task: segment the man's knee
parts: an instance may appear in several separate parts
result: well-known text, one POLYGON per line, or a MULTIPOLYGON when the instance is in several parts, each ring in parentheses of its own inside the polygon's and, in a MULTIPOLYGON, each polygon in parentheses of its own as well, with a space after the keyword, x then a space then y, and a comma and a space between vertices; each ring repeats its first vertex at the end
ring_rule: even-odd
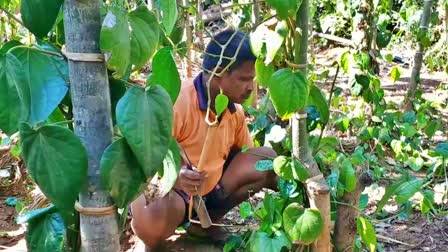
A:
MULTIPOLYGON (((265 171, 261 173, 260 174, 260 178, 262 181, 263 187, 271 189, 276 189, 277 187, 277 176, 273 170, 269 170, 271 171, 265 171)), ((271 148, 267 147, 258 147, 260 148, 255 148, 250 150, 250 154, 251 153, 256 156, 258 160, 269 159, 277 157, 277 155, 275 151, 271 148)))
POLYGON ((146 207, 146 200, 141 197, 132 203, 132 209, 133 217, 131 225, 135 234, 147 245, 151 247, 156 246, 161 241, 171 235, 183 219, 185 208, 183 201, 178 199, 179 196, 171 198, 167 194, 167 196, 159 200, 153 202, 146 207))

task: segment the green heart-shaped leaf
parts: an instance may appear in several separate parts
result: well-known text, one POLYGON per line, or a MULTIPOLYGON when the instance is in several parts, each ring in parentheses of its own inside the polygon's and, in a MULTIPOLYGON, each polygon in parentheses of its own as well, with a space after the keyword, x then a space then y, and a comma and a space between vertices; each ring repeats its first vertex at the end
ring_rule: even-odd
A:
POLYGON ((403 204, 407 202, 416 192, 420 190, 425 181, 424 180, 414 179, 415 180, 408 181, 400 185, 396 190, 396 197, 395 199, 398 204, 403 204))
POLYGON ((401 71, 398 66, 394 66, 391 71, 391 76, 393 83, 394 83, 399 80, 401 75, 401 71))
POLYGON ((142 5, 136 9, 129 13, 129 24, 131 28, 131 51, 130 58, 131 62, 134 66, 134 70, 141 69, 149 60, 154 54, 157 48, 159 39, 159 25, 156 17, 153 12, 150 12, 146 6, 142 5))
POLYGON ((315 85, 311 85, 308 100, 308 105, 315 105, 320 115, 322 122, 322 123, 326 124, 328 122, 330 113, 329 109, 328 104, 324 95, 320 89, 316 86, 315 85))
POLYGON ((352 192, 356 187, 356 182, 357 182, 356 178, 356 174, 354 169, 351 163, 350 159, 346 158, 345 157, 341 164, 340 172, 339 181, 344 187, 346 192, 352 192))
POLYGON ((286 19, 289 17, 295 18, 296 13, 302 2, 301 0, 267 0, 268 5, 269 5, 274 9, 276 10, 278 17, 282 19, 286 19))
POLYGON ((23 23, 36 37, 42 38, 47 36, 49 32, 52 28, 55 22, 62 4, 64 2, 61 0, 27 0, 21 2, 20 10, 23 23))
POLYGON ((440 143, 436 145, 435 152, 436 154, 445 158, 448 158, 448 142, 444 143, 440 143))
POLYGON ((372 225, 367 219, 360 217, 358 217, 357 222, 357 226, 358 232, 366 245, 367 245, 371 252, 374 252, 377 244, 376 236, 375 231, 372 225))
POLYGON ((109 52, 110 54, 107 64, 108 68, 114 70, 115 72, 113 76, 118 79, 124 76, 130 65, 130 61, 131 46, 129 26, 128 16, 127 12, 117 7, 112 7, 109 11, 104 19, 101 30, 100 37, 100 47, 103 52, 109 52))
POLYGON ((255 79, 260 86, 263 87, 267 87, 268 81, 274 72, 274 66, 270 64, 266 66, 262 59, 257 59, 255 65, 256 76, 255 79))
POLYGON ((308 93, 308 86, 306 78, 303 73, 299 72, 293 73, 291 69, 285 68, 277 71, 272 75, 268 82, 269 89, 271 98, 274 106, 279 116, 283 119, 287 119, 291 117, 296 111, 302 108, 306 105, 307 101, 308 93))
POLYGON ((21 108, 20 100, 17 89, 13 80, 14 76, 12 76, 13 70, 7 64, 8 62, 5 55, 0 55, 0 129, 8 135, 11 135, 17 131, 21 108))
POLYGON ((292 165, 291 163, 292 167, 293 175, 294 179, 304 182, 309 178, 309 174, 307 168, 300 162, 293 158, 292 165))
POLYGON ((174 186, 178 176, 180 169, 181 163, 181 159, 178 144, 174 138, 171 138, 168 151, 163 162, 163 175, 160 180, 160 197, 165 196, 174 186))
POLYGON ((148 81, 153 84, 161 85, 167 91, 171 98, 173 104, 175 103, 180 91, 181 87, 181 81, 174 58, 173 54, 172 49, 168 47, 165 47, 158 50, 153 59, 152 66, 152 73, 148 81))
POLYGON ((263 232, 256 232, 251 240, 251 251, 282 251, 282 248, 287 247, 285 248, 289 248, 291 247, 291 243, 283 232, 279 232, 279 235, 277 235, 272 238, 267 233, 263 232))
POLYGON ((103 153, 100 163, 100 176, 102 185, 111 195, 118 208, 125 208, 142 193, 146 186, 145 175, 140 165, 132 152, 132 151, 124 138, 120 138, 112 143, 103 153))
POLYGON ((172 31, 175 25, 178 15, 177 4, 176 0, 164 0, 160 1, 160 2, 162 21, 162 23, 166 30, 167 34, 171 34, 172 31))
POLYGON ((100 46, 102 51, 111 53, 107 63, 110 69, 115 70, 114 78, 120 78, 133 66, 132 70, 137 70, 143 67, 149 60, 154 53, 158 44, 159 38, 159 26, 156 18, 153 13, 143 6, 136 7, 136 9, 129 13, 116 7, 112 8, 106 16, 103 22, 100 38, 100 46))
POLYGON ((142 167, 147 179, 153 177, 162 164, 167 152, 171 137, 173 116, 171 99, 166 91, 161 86, 152 86, 145 88, 134 86, 126 91, 126 93, 120 100, 117 105, 116 111, 117 123, 122 133, 137 159, 142 167))
POLYGON ((44 215, 35 219, 30 220, 27 227, 26 237, 27 249, 30 251, 48 251, 61 252, 66 251, 64 246, 65 234, 66 232, 64 223, 60 214, 56 212, 51 213, 47 213, 44 215))
POLYGON ((53 126, 47 125, 34 129, 27 123, 20 123, 20 137, 23 156, 31 177, 36 183, 45 195, 63 214, 65 218, 73 212, 74 205, 82 186, 86 184, 88 163, 87 153, 79 138, 74 135, 72 131, 60 126, 53 126))
POLYGON ((282 178, 286 180, 292 180, 293 178, 293 173, 291 167, 291 159, 286 157, 287 156, 279 156, 275 158, 273 162, 273 167, 276 174, 282 178))
POLYGON ((306 245, 310 244, 316 239, 320 236, 323 226, 323 220, 320 211, 317 209, 305 209, 297 203, 292 203, 284 210, 283 215, 283 222, 286 233, 290 236, 293 241, 298 241, 306 245))
POLYGON ((215 104, 216 116, 219 117, 220 117, 223 112, 225 111, 228 106, 229 102, 229 100, 227 96, 221 93, 217 95, 215 99, 215 104))
POLYGON ((62 57, 50 56, 41 52, 36 49, 22 46, 18 46, 10 50, 7 54, 7 69, 9 76, 8 81, 13 81, 17 89, 21 102, 21 120, 29 122, 33 124, 42 121, 46 120, 62 100, 68 91, 68 67, 66 62, 62 57))

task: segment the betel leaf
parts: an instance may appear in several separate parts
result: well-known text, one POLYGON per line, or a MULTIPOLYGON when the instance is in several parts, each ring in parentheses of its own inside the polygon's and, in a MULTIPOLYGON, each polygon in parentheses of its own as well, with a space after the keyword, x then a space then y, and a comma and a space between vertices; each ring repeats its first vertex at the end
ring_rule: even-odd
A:
POLYGON ((292 170, 294 179, 298 180, 299 181, 304 182, 309 178, 309 174, 307 169, 302 162, 297 161, 294 157, 292 163, 292 170))
POLYGON ((385 31, 378 31, 376 38, 376 43, 380 49, 387 47, 387 46, 391 40, 393 34, 389 31, 387 30, 383 30, 385 31))
POLYGON ((175 25, 178 15, 177 5, 176 0, 163 0, 161 1, 160 2, 160 10, 162 18, 162 23, 166 30, 167 34, 171 34, 172 31, 175 25))
POLYGON ((439 129, 441 125, 441 120, 439 119, 435 120, 432 120, 429 122, 428 123, 424 129, 425 134, 430 138, 432 138, 437 130, 439 130, 439 129))
POLYGON ((417 118, 417 117, 414 111, 408 111, 410 112, 406 112, 403 116, 403 122, 411 124, 414 124, 416 122, 417 118))
POLYGON ((273 104, 278 115, 283 119, 287 119, 291 117, 296 111, 302 108, 306 105, 307 101, 308 93, 308 84, 306 78, 303 73, 299 72, 293 73, 291 69, 285 68, 277 71, 272 75, 268 82, 268 86, 270 91, 270 96, 272 100, 273 104))
POLYGON ((273 170, 273 161, 271 160, 258 160, 255 165, 255 169, 258 171, 266 171, 273 170))
POLYGON ((145 5, 141 5, 133 11, 129 13, 129 23, 131 30, 131 54, 130 56, 131 62, 134 66, 133 70, 137 70, 143 67, 154 54, 157 48, 159 39, 159 25, 156 17, 154 13, 149 11, 145 5))
POLYGON ((350 58, 349 59, 350 55, 350 53, 351 52, 347 51, 343 53, 340 60, 340 65, 344 72, 345 73, 347 74, 349 70, 350 58))
POLYGON ((157 85, 145 88, 134 86, 127 90, 126 94, 121 98, 117 105, 116 111, 117 123, 122 133, 137 159, 142 167, 147 179, 153 177, 161 166, 166 155, 171 138, 173 117, 172 110, 172 102, 167 92, 161 87, 157 85))
POLYGON ((435 152, 436 154, 444 158, 448 158, 448 142, 444 142, 446 143, 440 143, 436 145, 435 152))
POLYGON ((27 248, 30 251, 47 251, 62 252, 66 251, 64 244, 66 229, 62 218, 60 214, 56 212, 51 213, 47 213, 34 219, 30 220, 27 227, 27 231, 25 236, 26 240, 27 248))
POLYGON ((112 120, 114 125, 116 124, 116 117, 115 112, 118 101, 123 97, 126 92, 126 85, 128 85, 129 84, 125 81, 120 79, 120 80, 112 78, 109 78, 109 88, 111 103, 112 120))
POLYGON ((110 54, 107 64, 108 68, 114 70, 115 72, 113 76, 118 79, 124 76, 130 65, 130 56, 131 48, 129 24, 127 12, 117 7, 112 7, 109 11, 104 19, 101 30, 100 37, 100 47, 103 52, 109 52, 110 54))
POLYGON ((247 202, 242 202, 239 207, 239 210, 241 218, 245 219, 249 217, 253 216, 254 213, 253 213, 251 204, 247 202))
POLYGON ((3 44, 0 48, 0 56, 4 55, 11 49, 17 46, 21 46, 23 44, 16 40, 12 40, 3 44))
POLYGON ((21 105, 19 95, 16 87, 12 78, 14 78, 13 73, 13 69, 14 65, 8 67, 8 62, 5 55, 0 55, 0 129, 8 135, 12 135, 14 133, 18 130, 18 124, 20 115, 21 105))
POLYGON ((344 187, 346 192, 352 192, 356 187, 356 181, 357 183, 356 177, 356 173, 351 163, 350 159, 346 158, 344 158, 341 164, 340 170, 339 181, 344 187))
POLYGON ((285 39, 285 38, 288 34, 288 26, 286 21, 279 21, 276 26, 275 31, 271 31, 266 34, 267 36, 265 40, 267 53, 266 54, 266 58, 264 62, 265 64, 269 64, 270 63, 274 60, 275 56, 282 45, 285 39))
POLYGON ((23 156, 31 177, 43 192, 63 215, 66 220, 70 218, 76 200, 81 187, 84 186, 87 180, 87 172, 88 164, 87 153, 79 138, 76 137, 72 131, 63 127, 47 125, 34 129, 27 123, 20 123, 20 137, 23 156))
POLYGON ((280 177, 286 180, 291 180, 293 179, 293 175, 291 162, 291 158, 289 158, 285 156, 279 156, 275 158, 273 162, 273 167, 276 174, 280 177))
POLYGON ((424 180, 414 179, 415 180, 408 181, 400 185, 396 190, 395 195, 396 193, 396 197, 395 199, 398 204, 403 204, 407 202, 416 192, 420 190, 421 186, 423 185, 425 181, 424 180))
POLYGON ((16 223, 20 225, 23 224, 27 223, 33 220, 41 217, 50 213, 52 213, 56 211, 55 205, 51 204, 48 207, 35 209, 28 211, 18 215, 16 219, 16 223))
POLYGON ((379 213, 382 209, 387 203, 390 198, 394 195, 398 187, 400 186, 408 180, 408 176, 403 175, 400 179, 396 181, 392 184, 387 186, 385 192, 385 193, 381 199, 377 204, 376 213, 379 213))
POLYGON ((419 171, 424 165, 424 160, 419 156, 417 157, 410 157, 407 162, 410 168, 414 171, 419 171))
POLYGON ((273 8, 276 12, 279 18, 282 19, 286 19, 289 17, 295 18, 296 14, 296 13, 302 2, 301 0, 267 0, 267 4, 273 8))
POLYGON ((256 74, 255 79, 258 84, 262 87, 267 87, 268 81, 274 72, 274 66, 270 64, 266 65, 265 64, 262 60, 258 58, 255 63, 255 70, 256 74))
POLYGON ((179 149, 178 144, 174 138, 171 138, 168 151, 163 161, 163 175, 160 179, 160 186, 159 191, 160 189, 159 197, 164 197, 174 186, 178 176, 180 170, 181 162, 181 158, 179 149))
POLYGON ((221 93, 217 95, 215 99, 215 104, 216 116, 218 117, 222 116, 221 115, 226 109, 229 103, 229 100, 227 96, 221 93))
POLYGON ((251 48, 254 54, 259 58, 265 58, 264 63, 268 64, 273 61, 278 51, 281 47, 287 35, 287 25, 286 21, 281 21, 276 24, 275 30, 272 30, 268 24, 262 24, 258 26, 256 30, 250 33, 250 38, 251 48))
POLYGON ((284 210, 283 215, 283 222, 286 233, 290 236, 293 241, 297 241, 303 244, 307 245, 312 243, 315 239, 319 237, 323 228, 323 220, 320 211, 317 209, 305 209, 297 203, 292 203, 284 210))
POLYGON ((399 67, 398 66, 394 66, 391 71, 391 76, 393 83, 394 83, 399 80, 401 75, 401 71, 399 67))
POLYGON ((172 49, 168 47, 165 47, 158 50, 153 59, 152 66, 152 73, 150 77, 147 84, 154 84, 162 86, 167 91, 171 98, 173 104, 175 103, 179 94, 181 86, 181 81, 174 58, 172 49))
POLYGON ((422 191, 423 196, 424 196, 420 203, 420 209, 422 214, 426 214, 427 213, 432 209, 434 208, 434 204, 433 206, 434 200, 434 192, 430 190, 426 190, 422 191))
POLYGON ((62 57, 50 56, 41 52, 36 49, 22 46, 18 46, 10 50, 7 54, 7 60, 8 72, 17 89, 21 102, 21 120, 29 122, 33 124, 42 121, 46 120, 62 100, 68 91, 68 68, 67 63, 62 57))
POLYGON ((296 191, 297 187, 297 183, 293 180, 287 180, 280 178, 279 178, 277 183, 278 191, 279 191, 282 198, 294 198, 298 196, 299 194, 300 193, 296 191))
POLYGON ((55 22, 62 4, 64 2, 61 0, 27 0, 25 1, 21 1, 20 11, 23 23, 36 37, 42 38, 47 36, 49 32, 52 28, 55 22))
POLYGON ((145 175, 140 165, 134 155, 131 149, 124 138, 120 138, 107 147, 101 158, 100 165, 100 177, 103 188, 109 192, 118 208, 125 208, 142 193, 146 185, 145 175))
POLYGON ((274 237, 270 237, 268 233, 258 231, 256 232, 255 232, 253 237, 251 240, 251 246, 250 244, 251 251, 282 251, 282 248, 287 247, 285 248, 289 248, 291 247, 291 243, 290 242, 284 233, 280 231, 278 235, 274 235, 274 237))
POLYGON ((319 111, 320 117, 323 123, 325 124, 328 122, 330 113, 329 110, 328 104, 325 97, 323 93, 317 86, 313 85, 310 86, 310 91, 308 99, 308 105, 312 105, 316 106, 317 110, 319 111))
POLYGON ((132 70, 137 70, 143 67, 154 53, 156 49, 159 39, 159 28, 157 20, 153 13, 143 6, 136 7, 136 9, 129 13, 116 7, 111 8, 103 22, 100 38, 100 47, 103 52, 109 52, 108 67, 116 71, 113 77, 118 78, 122 76, 133 66, 132 70))
POLYGON ((360 235, 362 239, 367 246, 371 252, 374 252, 377 244, 376 236, 375 231, 372 225, 367 219, 360 217, 358 217, 357 222, 357 226, 358 232, 360 235))
POLYGON ((412 137, 418 132, 416 128, 412 125, 408 123, 403 123, 405 124, 402 124, 400 128, 401 128, 401 133, 405 136, 409 138, 412 137))

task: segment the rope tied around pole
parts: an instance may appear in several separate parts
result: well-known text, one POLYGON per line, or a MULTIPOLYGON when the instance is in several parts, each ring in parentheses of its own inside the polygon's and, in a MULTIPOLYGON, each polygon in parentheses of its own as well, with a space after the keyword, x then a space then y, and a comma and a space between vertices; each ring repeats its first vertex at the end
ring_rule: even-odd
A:
POLYGON ((83 53, 67 52, 65 47, 63 47, 61 51, 62 54, 68 59, 72 61, 85 62, 104 62, 105 60, 105 56, 104 54, 96 53, 83 53))
POLYGON ((75 210, 82 214, 90 216, 101 216, 114 215, 116 211, 115 205, 113 205, 106 207, 84 207, 77 201, 76 201, 74 206, 75 210))

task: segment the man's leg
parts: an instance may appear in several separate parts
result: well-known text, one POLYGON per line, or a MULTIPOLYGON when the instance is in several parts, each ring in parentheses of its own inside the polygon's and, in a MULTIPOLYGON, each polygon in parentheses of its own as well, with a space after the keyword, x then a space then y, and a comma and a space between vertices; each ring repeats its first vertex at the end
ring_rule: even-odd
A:
POLYGON ((276 189, 277 187, 277 177, 273 171, 265 171, 263 172, 255 170, 255 165, 257 161, 265 159, 267 157, 276 158, 276 153, 271 148, 263 147, 251 149, 243 153, 238 153, 233 159, 225 171, 221 180, 221 183, 223 187, 223 199, 218 199, 214 203, 220 206, 210 210, 211 218, 215 221, 220 219, 230 210, 245 200, 249 198, 249 194, 253 194, 259 191, 263 188, 276 189))
POLYGON ((178 194, 173 191, 163 198, 155 201, 146 206, 146 201, 144 196, 142 195, 131 204, 131 209, 133 217, 131 224, 134 232, 145 244, 151 248, 156 248, 160 242, 172 235, 176 229, 182 222, 184 219, 186 209, 184 201, 178 194))

